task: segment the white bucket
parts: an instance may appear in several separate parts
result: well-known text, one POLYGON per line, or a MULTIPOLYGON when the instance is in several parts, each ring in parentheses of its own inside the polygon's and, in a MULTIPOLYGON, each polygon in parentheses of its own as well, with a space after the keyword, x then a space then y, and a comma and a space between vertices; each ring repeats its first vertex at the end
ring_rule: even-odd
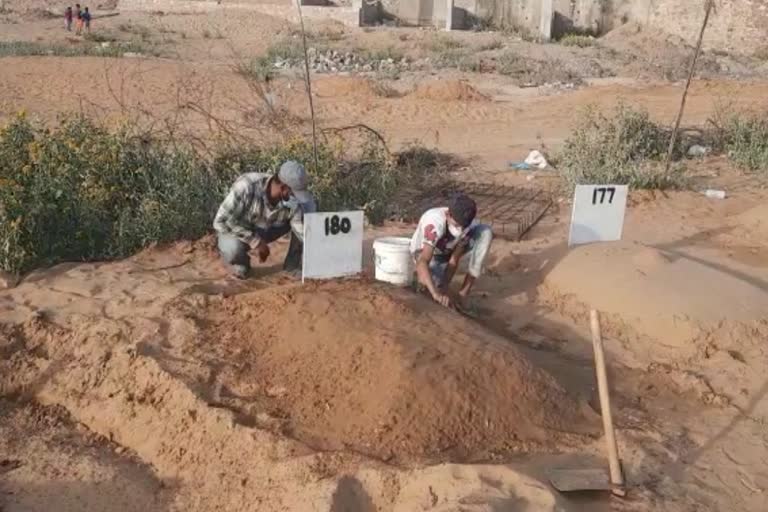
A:
POLYGON ((385 237, 374 240, 373 246, 375 265, 375 279, 381 281, 387 282, 399 286, 407 286, 412 283, 413 273, 413 264, 410 252, 410 239, 402 237, 385 237))

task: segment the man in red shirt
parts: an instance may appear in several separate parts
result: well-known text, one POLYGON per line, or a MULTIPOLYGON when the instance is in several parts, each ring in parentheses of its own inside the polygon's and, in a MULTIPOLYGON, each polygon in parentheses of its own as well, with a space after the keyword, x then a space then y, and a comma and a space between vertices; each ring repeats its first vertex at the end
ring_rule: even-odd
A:
POLYGON ((448 207, 431 208, 424 213, 411 240, 410 250, 415 261, 417 277, 420 284, 426 288, 434 300, 444 306, 450 307, 454 305, 448 293, 449 286, 463 256, 469 256, 468 271, 458 294, 459 300, 463 303, 468 296, 476 279, 480 276, 493 236, 490 226, 476 222, 477 207, 475 202, 465 194, 458 194, 451 201, 448 207))

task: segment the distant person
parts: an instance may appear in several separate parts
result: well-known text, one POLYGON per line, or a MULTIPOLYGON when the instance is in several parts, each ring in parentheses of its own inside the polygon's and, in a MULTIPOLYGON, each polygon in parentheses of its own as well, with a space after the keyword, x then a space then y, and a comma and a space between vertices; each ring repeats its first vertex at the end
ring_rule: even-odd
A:
POLYGON ((435 301, 446 307, 458 306, 467 307, 466 301, 475 281, 480 275, 493 238, 490 226, 478 223, 476 219, 477 209, 475 201, 464 194, 456 194, 447 207, 437 207, 426 211, 422 216, 410 244, 410 251, 415 261, 418 283, 426 288, 435 301), (469 255, 468 271, 458 294, 460 304, 455 304, 449 293, 449 287, 461 260, 465 255, 469 255))
POLYGON ((309 178, 304 167, 296 161, 286 161, 275 174, 248 172, 236 180, 217 212, 214 222, 214 227, 218 234, 218 247, 224 261, 229 264, 235 277, 245 280, 251 269, 249 252, 255 249, 261 262, 266 261, 270 254, 269 243, 291 232, 291 241, 283 266, 284 271, 295 272, 301 268, 303 249, 303 214, 313 212, 317 206, 313 197, 307 189, 309 178))
POLYGON ((73 11, 71 6, 68 6, 65 11, 64 15, 65 21, 65 26, 66 30, 70 32, 72 31, 73 15, 73 11))
POLYGON ((80 4, 76 4, 75 9, 75 18, 76 30, 76 34, 79 35, 82 33, 82 24, 83 24, 81 7, 80 4))
POLYGON ((91 14, 88 7, 85 7, 84 11, 82 14, 82 18, 84 25, 86 33, 90 33, 91 14))

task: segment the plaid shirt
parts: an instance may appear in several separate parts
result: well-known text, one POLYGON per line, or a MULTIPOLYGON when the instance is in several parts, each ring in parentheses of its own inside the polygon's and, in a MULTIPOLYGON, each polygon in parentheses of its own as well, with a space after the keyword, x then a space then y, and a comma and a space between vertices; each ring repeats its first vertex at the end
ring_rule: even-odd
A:
POLYGON ((274 208, 270 207, 267 196, 270 174, 253 172, 244 174, 238 178, 231 188, 228 194, 220 206, 215 218, 213 226, 218 233, 233 236, 247 244, 251 244, 259 241, 259 236, 255 229, 266 229, 272 226, 290 223, 292 231, 303 241, 303 213, 313 211, 313 205, 297 205, 289 208, 280 203, 274 208))

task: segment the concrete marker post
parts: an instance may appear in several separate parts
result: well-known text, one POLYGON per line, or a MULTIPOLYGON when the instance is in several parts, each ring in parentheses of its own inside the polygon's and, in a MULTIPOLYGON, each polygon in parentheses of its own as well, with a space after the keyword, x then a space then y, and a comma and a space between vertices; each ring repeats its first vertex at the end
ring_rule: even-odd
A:
POLYGON ((552 26, 554 14, 553 0, 542 0, 541 4, 539 30, 539 38, 544 42, 549 42, 552 37, 552 26))

